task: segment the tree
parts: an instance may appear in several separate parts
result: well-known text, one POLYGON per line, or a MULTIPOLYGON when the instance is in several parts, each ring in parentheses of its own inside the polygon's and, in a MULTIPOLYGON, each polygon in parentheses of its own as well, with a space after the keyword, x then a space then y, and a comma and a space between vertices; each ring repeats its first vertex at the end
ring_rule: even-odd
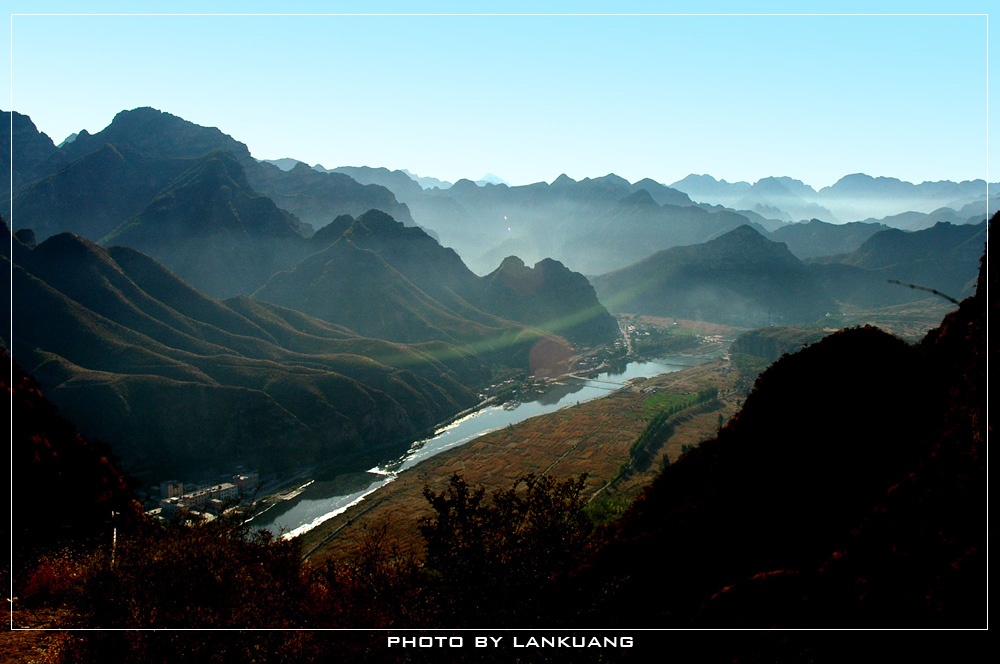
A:
POLYGON ((546 591, 571 564, 583 547, 591 528, 589 520, 583 512, 585 476, 560 481, 548 475, 527 475, 520 478, 508 489, 494 492, 488 501, 484 487, 472 489, 460 475, 454 474, 445 490, 437 494, 426 486, 423 492, 436 514, 422 520, 419 527, 427 545, 426 570, 435 587, 446 624, 509 626, 536 624, 545 615, 549 595, 546 591))

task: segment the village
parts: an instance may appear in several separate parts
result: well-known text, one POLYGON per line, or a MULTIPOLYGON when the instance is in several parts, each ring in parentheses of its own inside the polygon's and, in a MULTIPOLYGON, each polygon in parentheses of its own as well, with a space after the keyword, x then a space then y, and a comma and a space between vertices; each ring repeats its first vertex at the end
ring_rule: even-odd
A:
POLYGON ((146 512, 149 516, 163 520, 171 520, 180 516, 201 520, 211 520, 228 510, 253 501, 262 485, 257 471, 248 471, 235 473, 230 480, 212 485, 188 484, 178 480, 166 480, 160 483, 158 505, 146 512))

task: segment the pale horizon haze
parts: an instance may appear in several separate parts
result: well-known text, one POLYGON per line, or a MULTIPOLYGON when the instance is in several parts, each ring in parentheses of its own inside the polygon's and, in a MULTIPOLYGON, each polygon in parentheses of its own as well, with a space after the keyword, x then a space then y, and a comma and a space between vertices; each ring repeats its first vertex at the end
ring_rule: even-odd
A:
POLYGON ((267 2, 65 2, 9 0, 9 99, 2 106, 27 115, 57 143, 79 130, 101 131, 119 111, 147 105, 222 131, 247 144, 257 159, 294 158, 309 164, 385 167, 450 181, 492 173, 515 185, 555 179, 562 172, 577 180, 614 173, 634 182, 645 177, 669 184, 693 172, 731 181, 790 175, 818 189, 857 172, 915 181, 988 179, 987 43, 988 3, 812 3, 804 16, 794 3, 593 3, 267 2), (281 13, 313 15, 222 15, 281 13))

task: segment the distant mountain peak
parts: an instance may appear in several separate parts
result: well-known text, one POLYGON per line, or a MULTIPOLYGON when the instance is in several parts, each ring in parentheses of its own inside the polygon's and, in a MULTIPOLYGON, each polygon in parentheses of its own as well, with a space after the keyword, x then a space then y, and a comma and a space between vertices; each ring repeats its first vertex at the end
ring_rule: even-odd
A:
POLYGON ((780 257, 798 263, 799 261, 788 249, 786 243, 773 241, 764 236, 751 226, 744 224, 705 243, 706 247, 729 254, 744 256, 763 254, 780 257))
POLYGON ((736 240, 742 240, 751 239, 756 241, 758 239, 770 242, 766 238, 751 226, 747 224, 743 224, 713 240, 710 242, 718 242, 723 239, 736 240))
POLYGON ((433 188, 446 189, 452 186, 451 182, 441 180, 437 178, 422 176, 420 176, 406 169, 401 169, 401 172, 411 179, 416 182, 424 189, 431 189, 433 188))
POLYGON ((480 179, 476 181, 476 185, 484 186, 488 184, 509 186, 509 183, 493 173, 485 173, 480 179))
POLYGON ((749 188, 750 184, 745 181, 739 181, 729 182, 724 179, 717 179, 711 175, 707 174, 690 174, 669 186, 676 188, 677 185, 691 184, 710 185, 731 185, 749 188))
POLYGON ((79 134, 75 132, 65 138, 57 147, 62 148, 62 147, 71 143, 76 140, 79 134))
POLYGON ((217 128, 200 127, 178 116, 150 107, 141 107, 130 110, 123 110, 116 114, 107 129, 147 131, 151 129, 162 131, 168 128, 177 128, 189 126, 196 127, 200 129, 214 129, 218 132, 217 128))
POLYGON ((659 204, 655 201, 650 192, 645 189, 640 189, 622 199, 621 203, 628 206, 654 207, 659 208, 659 204))
POLYGON ((503 260, 496 270, 495 273, 501 273, 520 272, 529 269, 520 257, 512 255, 504 258, 503 260))
POLYGON ((371 209, 356 218, 355 224, 362 225, 373 231, 392 232, 397 232, 406 228, 404 224, 398 221, 388 214, 383 211, 375 209, 371 209))
POLYGON ((624 178, 613 173, 610 173, 602 177, 594 178, 594 181, 627 187, 631 186, 630 182, 624 178))
MULTIPOLYGON (((293 158, 281 158, 279 159, 267 159, 262 161, 272 164, 284 171, 289 171, 301 164, 302 162, 293 158)), ((318 170, 324 170, 321 166, 318 170)))
POLYGON ((770 195, 785 196, 801 196, 804 194, 815 194, 815 191, 809 186, 798 180, 786 177, 767 177, 759 180, 754 184, 752 189, 756 193, 765 193, 770 195))
POLYGON ((453 193, 457 193, 459 194, 466 191, 477 192, 481 188, 476 183, 466 178, 458 179, 452 186, 451 189, 453 193))
POLYGON ((92 135, 84 131, 79 132, 77 139, 63 147, 64 159, 76 159, 95 149, 95 141, 130 147, 149 154, 167 158, 195 158, 216 150, 230 150, 243 165, 257 161, 251 158, 248 147, 217 128, 198 125, 175 115, 149 107, 141 107, 117 113, 110 124, 98 133, 92 135))

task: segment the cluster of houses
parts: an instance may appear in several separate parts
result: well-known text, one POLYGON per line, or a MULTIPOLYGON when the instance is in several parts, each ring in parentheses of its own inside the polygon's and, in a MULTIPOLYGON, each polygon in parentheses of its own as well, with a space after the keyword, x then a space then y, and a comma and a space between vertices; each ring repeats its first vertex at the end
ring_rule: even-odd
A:
POLYGON ((251 497, 260 485, 259 475, 256 471, 243 474, 236 474, 231 481, 205 487, 200 487, 186 491, 183 481, 173 480, 161 481, 160 488, 159 515, 163 518, 169 519, 179 511, 185 511, 196 515, 201 514, 218 515, 228 508, 234 506, 244 499, 251 497))

